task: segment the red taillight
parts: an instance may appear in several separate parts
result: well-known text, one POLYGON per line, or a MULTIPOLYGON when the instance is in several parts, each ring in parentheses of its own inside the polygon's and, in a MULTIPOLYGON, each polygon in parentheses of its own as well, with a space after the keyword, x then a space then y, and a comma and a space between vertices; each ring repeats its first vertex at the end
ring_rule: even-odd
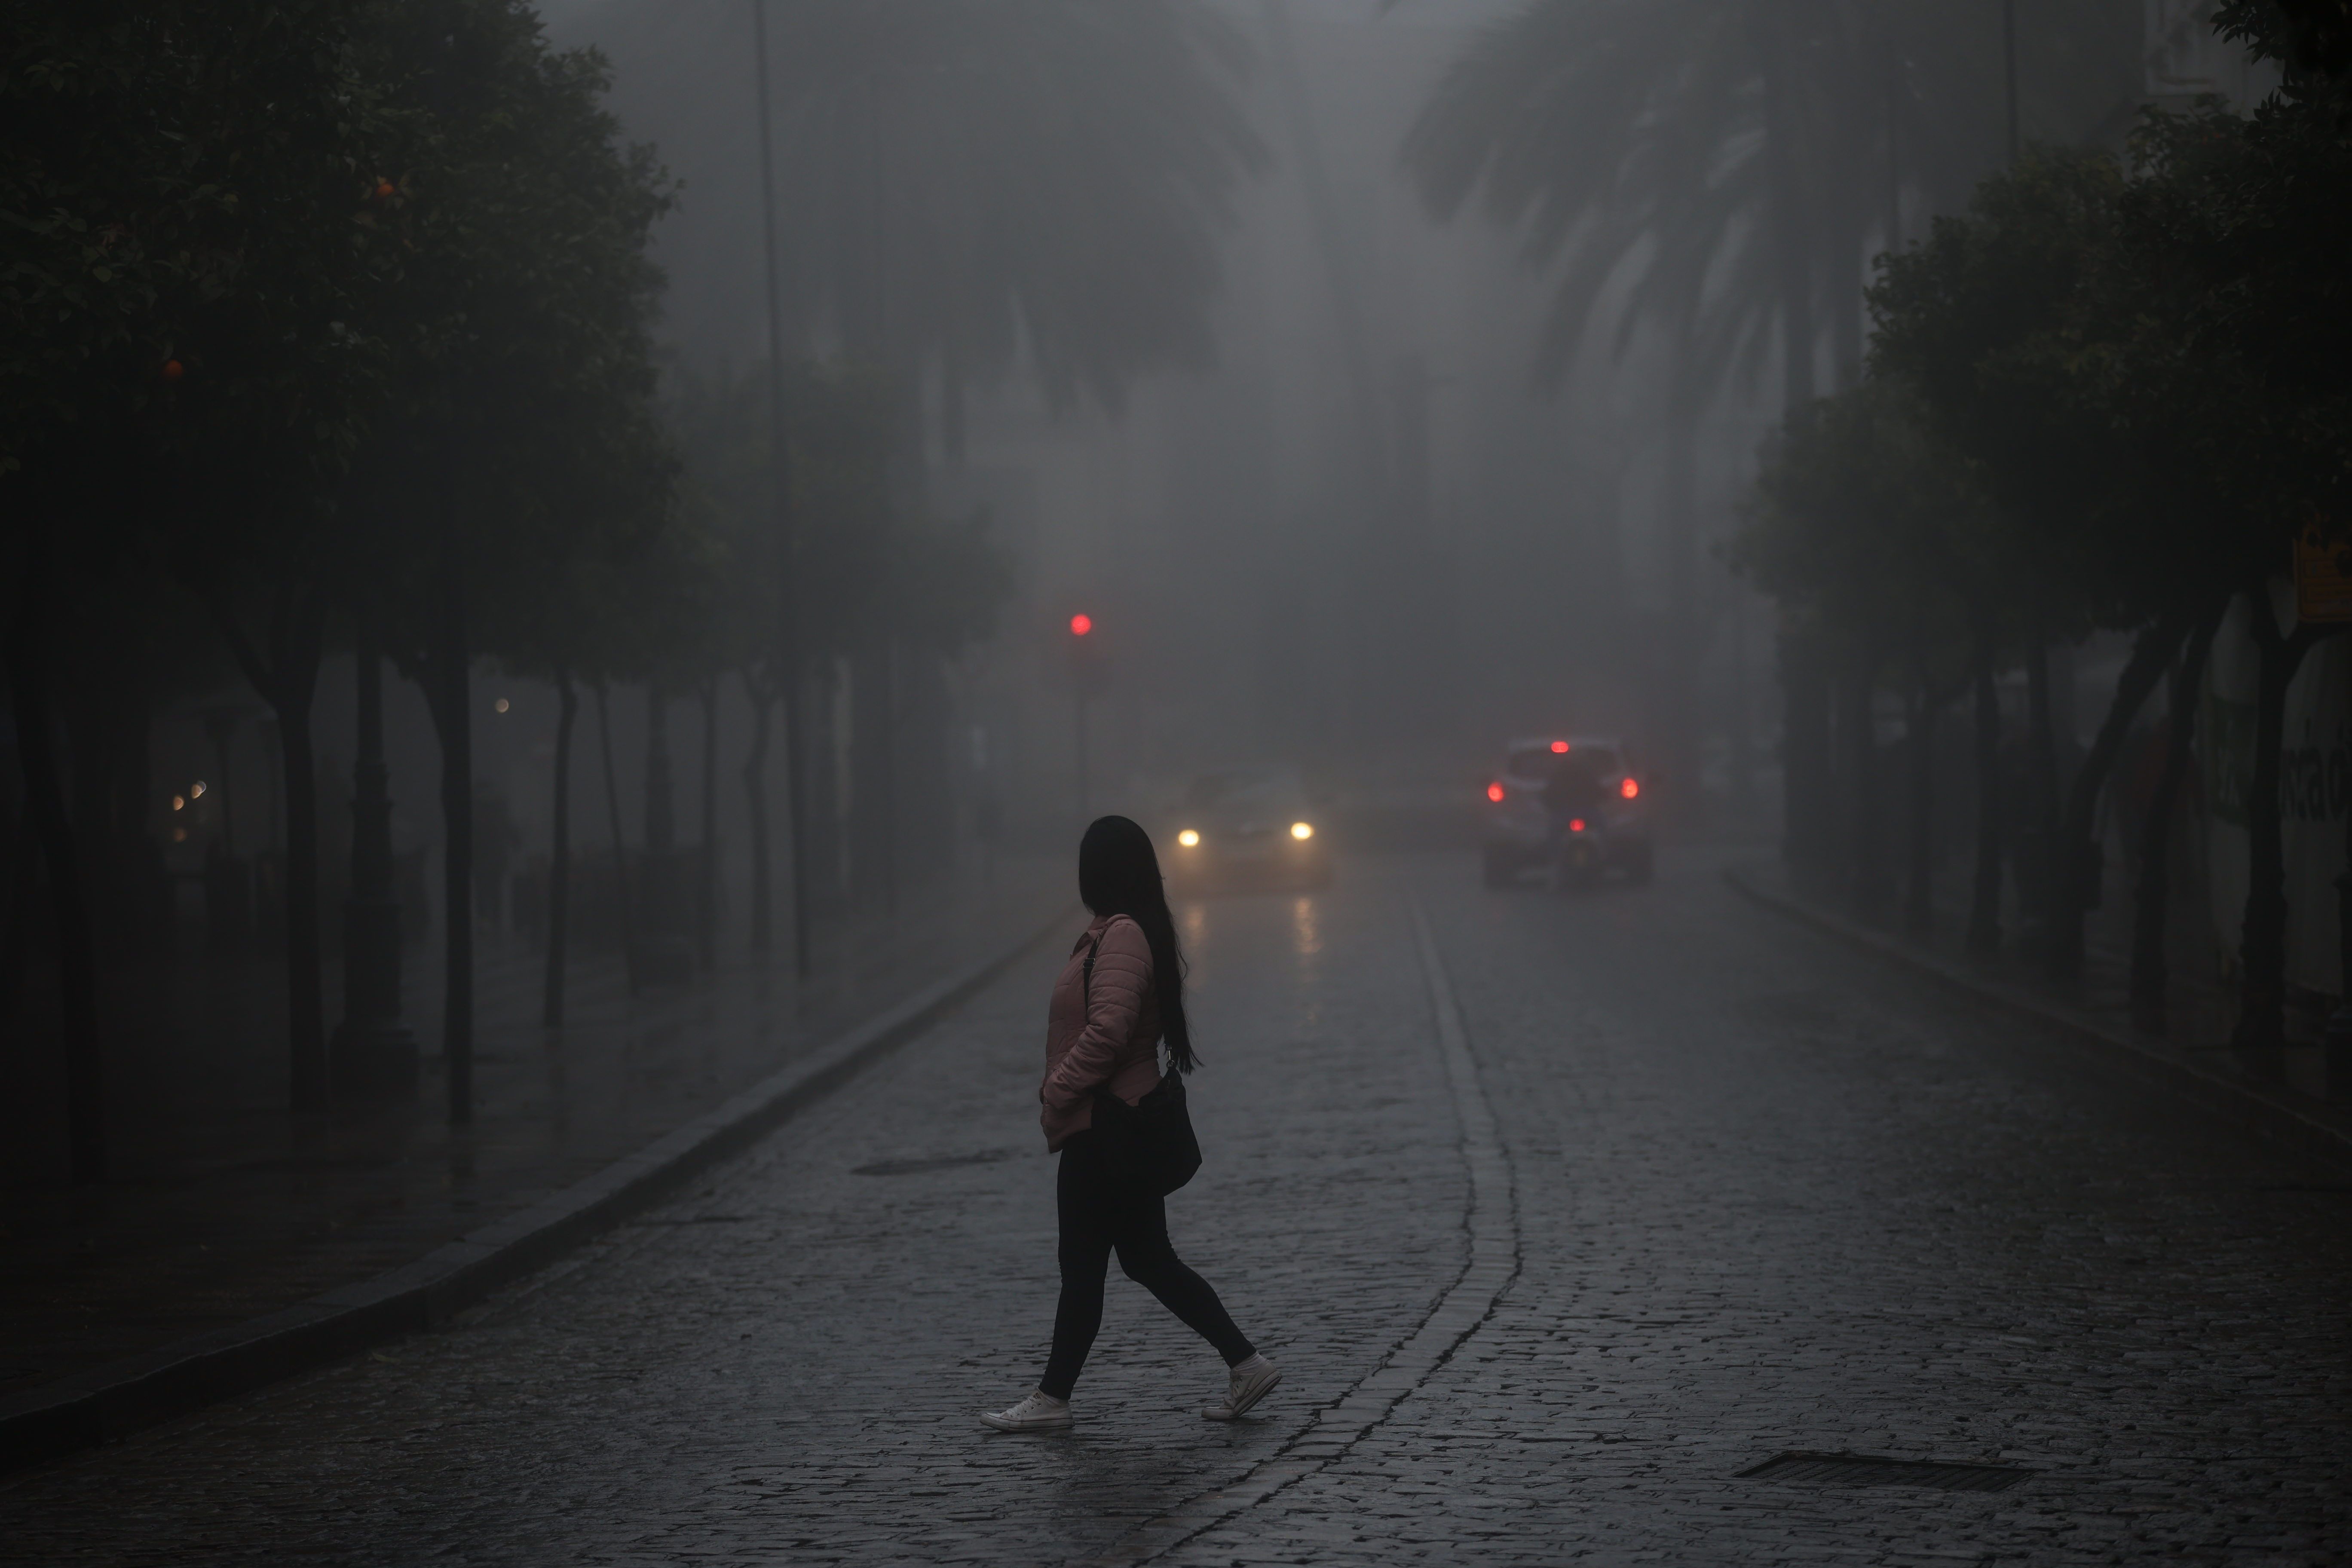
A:
POLYGON ((1628 775, 1621 782, 1620 792, 1622 797, 1628 800, 1637 798, 1640 793, 1640 787, 1636 779, 1628 775))
POLYGON ((1570 743, 1564 740, 1552 742, 1549 748, 1554 754, 1567 754, 1570 750, 1570 743))
POLYGON ((1505 786, 1499 781, 1490 783, 1486 789, 1486 798, 1493 803, 1501 803, 1506 799, 1507 794, 1505 786))
POLYGON ((1586 821, 1581 818, 1571 818, 1569 825, 1570 830, 1573 833, 1580 833, 1586 830, 1586 821))

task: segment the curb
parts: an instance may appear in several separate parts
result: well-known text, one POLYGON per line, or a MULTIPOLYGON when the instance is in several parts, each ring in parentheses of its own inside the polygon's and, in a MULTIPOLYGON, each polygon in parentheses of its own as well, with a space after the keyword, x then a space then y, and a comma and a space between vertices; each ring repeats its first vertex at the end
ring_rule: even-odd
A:
POLYGON ((0 1402, 0 1471, 17 1468, 114 1438, 399 1337, 441 1324, 505 1285, 537 1270, 728 1156, 740 1152, 917 1036, 976 993, 1064 922, 1066 908, 1045 924, 833 1040, 600 1172, 399 1268, 245 1322, 95 1366, 0 1402))
POLYGON ((2352 1132, 2315 1119, 2298 1106, 2255 1085, 2208 1071, 2017 989, 1975 976, 1961 966, 1757 884, 1734 866, 1721 872, 1727 886, 1752 901, 1924 975, 1978 1003, 2042 1026, 2077 1044, 2094 1047, 2113 1065, 2140 1081, 2191 1100, 2229 1124, 2309 1155, 2341 1165, 2352 1164, 2352 1132))

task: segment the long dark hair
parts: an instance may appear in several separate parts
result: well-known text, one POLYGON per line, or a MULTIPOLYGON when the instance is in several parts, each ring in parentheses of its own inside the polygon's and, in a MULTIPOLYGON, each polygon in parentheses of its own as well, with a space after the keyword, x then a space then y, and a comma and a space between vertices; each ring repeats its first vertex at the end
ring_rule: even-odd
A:
POLYGON ((1157 1002, 1171 1068, 1181 1075, 1197 1067, 1182 1002, 1183 965, 1155 850, 1144 828, 1122 816, 1104 816, 1087 828, 1079 850, 1078 880, 1082 900, 1097 917, 1125 915, 1134 920, 1146 936, 1151 956, 1157 1002))

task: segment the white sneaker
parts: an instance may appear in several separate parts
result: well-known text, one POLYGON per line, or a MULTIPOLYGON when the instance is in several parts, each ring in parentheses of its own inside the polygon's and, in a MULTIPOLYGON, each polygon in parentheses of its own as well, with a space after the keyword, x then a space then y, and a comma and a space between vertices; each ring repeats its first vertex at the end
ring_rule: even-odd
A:
POLYGON ((1000 1430, 1021 1431, 1067 1428, 1074 1424, 1068 1401, 1054 1398, 1037 1391, 1034 1391, 1014 1405, 1002 1411, 980 1413, 979 1418, 986 1424, 1000 1430))
POLYGON ((1279 1384, 1283 1374, 1278 1367, 1261 1354, 1254 1354, 1230 1369, 1228 1390, 1220 1403, 1202 1409, 1202 1415, 1206 1419, 1226 1421, 1236 1419, 1251 1408, 1279 1384))

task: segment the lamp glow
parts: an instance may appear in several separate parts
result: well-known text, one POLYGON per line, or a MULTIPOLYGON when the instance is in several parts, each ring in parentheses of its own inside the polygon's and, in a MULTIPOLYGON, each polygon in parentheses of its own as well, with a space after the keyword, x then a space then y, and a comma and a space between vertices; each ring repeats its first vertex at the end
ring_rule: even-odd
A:
POLYGON ((1180 831, 1177 837, 1180 845, 1188 848, 1197 847, 1200 842, 1200 835, 1197 831, 1189 828, 1180 831))
POLYGON ((1290 834, 1295 839, 1304 841, 1311 838, 1315 831, 1311 824, 1301 821, 1291 824, 1290 834))

